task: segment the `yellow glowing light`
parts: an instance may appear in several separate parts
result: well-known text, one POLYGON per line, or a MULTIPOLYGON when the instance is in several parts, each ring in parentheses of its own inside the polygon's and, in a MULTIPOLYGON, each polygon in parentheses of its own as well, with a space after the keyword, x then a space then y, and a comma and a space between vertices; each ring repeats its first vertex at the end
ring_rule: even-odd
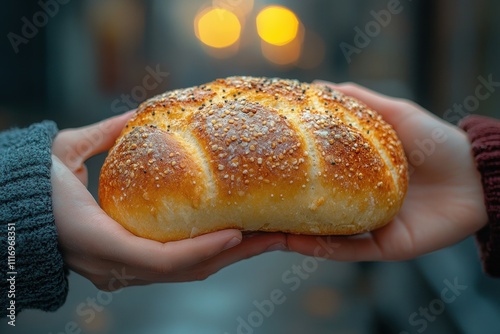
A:
POLYGON ((264 57, 270 62, 283 67, 283 68, 287 68, 291 66, 297 66, 304 52, 303 48, 303 44, 304 40, 305 30, 302 24, 299 24, 299 28, 296 37, 290 42, 284 45, 279 46, 268 43, 261 39, 261 50, 264 57))
POLYGON ((294 40, 297 34, 299 26, 299 21, 296 15, 290 10, 281 6, 269 6, 261 10, 256 19, 257 31, 260 37, 269 44, 280 46, 289 43, 294 40))
POLYGON ((225 48, 237 42, 240 37, 241 29, 241 25, 239 20, 236 15, 226 9, 220 8, 212 8, 198 16, 195 21, 195 26, 196 36, 206 45, 216 48, 225 48))

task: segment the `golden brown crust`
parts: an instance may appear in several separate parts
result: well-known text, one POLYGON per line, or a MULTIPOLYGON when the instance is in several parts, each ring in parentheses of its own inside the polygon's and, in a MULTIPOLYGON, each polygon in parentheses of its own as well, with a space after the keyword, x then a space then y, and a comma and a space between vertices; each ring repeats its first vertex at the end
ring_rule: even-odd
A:
POLYGON ((392 219, 402 204, 408 182, 406 158, 395 132, 379 115, 358 101, 318 84, 305 84, 290 80, 244 77, 230 77, 200 86, 165 93, 143 103, 129 122, 106 160, 101 172, 99 195, 102 207, 109 215, 137 235, 161 241, 176 240, 225 228, 312 234, 349 234, 360 233, 380 227, 392 219))

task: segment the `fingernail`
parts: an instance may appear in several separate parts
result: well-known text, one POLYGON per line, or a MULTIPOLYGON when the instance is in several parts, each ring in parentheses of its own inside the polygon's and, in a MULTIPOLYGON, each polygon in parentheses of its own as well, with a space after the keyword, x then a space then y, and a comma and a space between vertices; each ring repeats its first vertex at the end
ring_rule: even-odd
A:
POLYGON ((237 245, 241 243, 241 239, 237 238, 238 237, 234 237, 224 246, 223 250, 226 250, 236 246, 237 245))
POLYGON ((272 245, 268 247, 265 251, 266 252, 278 251, 282 251, 287 249, 285 245, 282 243, 279 243, 272 245))

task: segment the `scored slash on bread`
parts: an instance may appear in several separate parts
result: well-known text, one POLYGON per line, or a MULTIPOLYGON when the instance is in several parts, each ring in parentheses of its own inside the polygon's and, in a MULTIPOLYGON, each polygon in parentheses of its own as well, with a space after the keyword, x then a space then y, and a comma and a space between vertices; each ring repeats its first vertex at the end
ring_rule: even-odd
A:
POLYGON ((99 193, 101 206, 110 216, 136 235, 160 241, 177 240, 227 228, 255 231, 277 231, 301 234, 328 235, 347 235, 370 231, 388 223, 400 209, 407 189, 408 169, 402 146, 394 130, 375 112, 356 100, 321 84, 309 84, 291 80, 247 77, 230 77, 199 86, 164 93, 142 103, 110 151, 101 171, 99 193))

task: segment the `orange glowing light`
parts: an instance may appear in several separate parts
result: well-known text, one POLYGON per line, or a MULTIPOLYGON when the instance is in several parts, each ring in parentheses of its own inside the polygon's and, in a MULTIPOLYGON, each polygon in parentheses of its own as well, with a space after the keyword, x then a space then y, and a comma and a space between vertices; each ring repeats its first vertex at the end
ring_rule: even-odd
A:
POLYGON ((237 16, 229 10, 222 8, 211 8, 199 14, 195 19, 195 32, 200 41, 209 46, 215 48, 223 48, 231 46, 239 40, 241 31, 241 24, 237 16))
POLYGON ((296 15, 290 10, 282 6, 268 6, 259 12, 256 19, 257 31, 262 40, 270 44, 280 46, 285 45, 291 42, 296 38, 299 28, 299 21, 296 15))

